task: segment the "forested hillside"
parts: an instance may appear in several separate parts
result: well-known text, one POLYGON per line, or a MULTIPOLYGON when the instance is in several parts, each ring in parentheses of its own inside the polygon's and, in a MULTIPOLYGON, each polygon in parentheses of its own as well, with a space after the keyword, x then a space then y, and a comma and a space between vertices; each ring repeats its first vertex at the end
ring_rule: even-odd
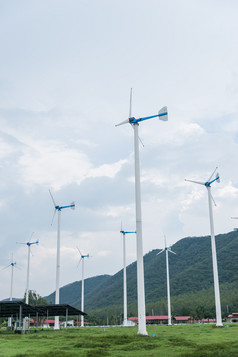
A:
MULTIPOLYGON (((60 303, 64 304, 75 305, 75 303, 81 296, 81 292, 82 286, 81 281, 77 281, 72 283, 71 283, 60 288, 60 303)), ((85 293, 88 294, 95 289, 97 289, 98 285, 102 284, 108 277, 111 277, 108 275, 100 275, 102 276, 98 276, 86 279, 84 283, 85 293)), ((44 298, 49 302, 50 302, 54 303, 55 299, 55 292, 45 297, 44 298)))
MULTIPOLYGON (((173 245, 173 250, 177 255, 169 254, 170 278, 172 302, 175 313, 189 312, 189 307, 194 310, 199 305, 209 305, 210 310, 214 309, 213 280, 211 246, 211 240, 209 235, 205 237, 193 237, 183 238, 173 245)), ((222 309, 225 310, 227 305, 235 307, 238 295, 238 232, 234 231, 229 233, 216 236, 217 255, 219 274, 220 287, 222 300, 222 309)), ((112 276, 106 276, 91 278, 85 280, 85 311, 96 310, 101 313, 109 310, 116 311, 122 311, 123 299, 123 276, 122 270, 112 276)), ((165 253, 156 256, 159 250, 155 249, 144 256, 146 305, 149 314, 153 310, 158 310, 158 313, 166 313, 166 276, 165 253)), ((137 297, 136 284, 136 261, 127 267, 127 276, 129 313, 136 314, 136 301, 137 297)), ((61 288, 61 303, 68 303, 80 308, 81 300, 81 282, 76 282, 61 288)))

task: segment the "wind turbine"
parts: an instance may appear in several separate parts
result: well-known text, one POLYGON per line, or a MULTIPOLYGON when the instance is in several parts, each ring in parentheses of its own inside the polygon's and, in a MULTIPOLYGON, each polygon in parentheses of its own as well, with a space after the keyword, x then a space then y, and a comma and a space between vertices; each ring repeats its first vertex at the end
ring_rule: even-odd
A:
POLYGON ((29 241, 25 243, 21 243, 17 242, 17 244, 20 244, 27 245, 28 249, 28 253, 27 268, 27 276, 26 293, 26 304, 30 303, 29 302, 29 281, 30 265, 30 258, 31 248, 30 250, 31 245, 38 244, 39 242, 39 240, 35 241, 36 242, 31 242, 31 239, 34 233, 35 232, 33 232, 29 241))
POLYGON ((176 255, 176 253, 171 250, 171 247, 167 247, 166 241, 166 237, 164 235, 165 244, 165 248, 158 253, 156 254, 159 255, 165 251, 166 253, 166 266, 167 284, 167 292, 168 310, 168 325, 172 325, 171 314, 171 310, 170 293, 170 284, 169 271, 169 267, 168 252, 172 253, 176 255))
MULTIPOLYGON (((82 260, 82 282, 81 299, 81 311, 84 312, 84 260, 85 258, 89 258, 89 254, 85 255, 84 255, 80 252, 79 248, 77 248, 81 257, 78 264, 79 265, 82 260)), ((81 327, 84 327, 84 317, 85 316, 81 315, 81 327)))
POLYGON ((137 119, 131 116, 132 102, 132 90, 131 88, 130 97, 130 103, 129 118, 126 120, 116 125, 117 126, 122 125, 128 123, 132 125, 134 132, 134 145, 135 167, 135 190, 136 212, 136 226, 137 248, 137 286, 138 308, 138 334, 144 335, 148 335, 146 328, 145 301, 144 278, 143 251, 142 224, 141 201, 140 176, 139 148, 139 139, 138 132, 139 122, 143 121, 157 117, 163 121, 167 121, 168 119, 167 107, 163 107, 158 114, 151 116, 140 118, 137 119))
MULTIPOLYGON (((10 292, 10 296, 9 301, 12 301, 13 284, 13 277, 14 267, 16 267, 16 262, 13 261, 13 253, 12 256, 12 260, 10 264, 4 268, 2 269, 6 269, 11 266, 11 277, 10 292)), ((12 317, 9 317, 8 320, 8 327, 11 327, 12 323, 12 317)))
POLYGON ((216 326, 219 327, 223 326, 222 321, 221 309, 220 296, 219 281, 218 272, 217 259, 216 248, 214 232, 213 211, 212 210, 212 199, 214 203, 215 204, 214 200, 211 194, 211 184, 215 181, 219 183, 220 182, 220 178, 218 173, 217 171, 216 175, 214 179, 213 177, 217 169, 217 166, 216 168, 212 174, 206 182, 194 181, 185 179, 185 181, 187 181, 202 185, 204 185, 207 189, 208 194, 209 214, 210 222, 211 240, 212 258, 213 266, 214 288, 215 297, 216 315, 216 326))
MULTIPOLYGON (((75 204, 73 201, 70 205, 64 206, 62 206, 56 205, 55 201, 52 194, 50 190, 49 191, 50 195, 52 199, 54 206, 55 209, 51 225, 53 224, 53 222, 55 215, 56 211, 58 211, 58 220, 57 239, 57 250, 56 269, 56 285, 55 300, 55 304, 59 304, 59 290, 60 270, 60 228, 61 214, 61 210, 67 208, 75 209, 75 204)), ((54 329, 57 330, 59 329, 59 316, 55 316, 55 324, 54 329)))
POLYGON ((122 227, 120 233, 122 233, 123 237, 123 274, 124 288, 123 293, 124 291, 124 317, 123 324, 124 326, 128 326, 127 313, 127 286, 126 269, 126 245, 125 240, 126 234, 136 233, 136 231, 124 231, 123 232, 122 227))

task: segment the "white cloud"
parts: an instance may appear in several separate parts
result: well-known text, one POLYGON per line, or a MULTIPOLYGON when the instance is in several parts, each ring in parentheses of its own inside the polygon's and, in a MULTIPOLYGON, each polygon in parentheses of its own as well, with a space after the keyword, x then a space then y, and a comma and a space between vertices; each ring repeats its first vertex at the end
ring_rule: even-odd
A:
POLYGON ((110 164, 104 164, 98 167, 94 167, 85 153, 66 147, 61 143, 41 142, 28 143, 27 147, 23 150, 23 154, 19 160, 19 164, 22 178, 22 182, 26 185, 30 185, 34 184, 41 185, 47 185, 57 190, 58 190, 64 186, 76 183, 79 185, 88 178, 93 178, 104 177, 113 178, 121 169, 124 164, 127 163, 127 160, 120 160, 117 162, 110 164))
POLYGON ((121 219, 124 216, 132 214, 133 211, 134 213, 134 204, 132 208, 132 205, 120 206, 117 205, 113 206, 105 207, 105 208, 102 213, 102 214, 106 216, 115 218, 117 217, 121 219))
POLYGON ((234 186, 233 187, 232 181, 228 181, 230 182, 227 182, 226 186, 223 187, 219 189, 217 196, 221 198, 230 198, 237 199, 238 193, 238 188, 234 186))
POLYGON ((121 170, 122 166, 128 162, 128 160, 123 159, 125 160, 120 160, 117 162, 110 165, 111 164, 105 164, 98 167, 90 170, 87 175, 88 178, 94 177, 92 178, 99 177, 107 177, 112 178, 121 170))

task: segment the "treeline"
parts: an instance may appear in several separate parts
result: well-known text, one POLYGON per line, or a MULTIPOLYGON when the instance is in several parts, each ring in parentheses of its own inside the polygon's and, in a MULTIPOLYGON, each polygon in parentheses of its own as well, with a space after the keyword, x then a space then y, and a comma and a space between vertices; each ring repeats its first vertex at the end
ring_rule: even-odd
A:
MULTIPOLYGON (((210 288, 201 290, 202 291, 186 294, 171 297, 171 302, 172 316, 190 316, 194 319, 211 318, 216 318, 214 294, 213 289, 211 286, 210 288)), ((87 320, 96 325, 119 324, 123 321, 123 305, 118 306, 116 305, 112 305, 105 308, 87 311, 88 315, 86 319, 87 320)), ((221 299, 222 315, 225 319, 230 313, 238 311, 238 288, 236 283, 229 284, 221 284, 221 299)), ((167 299, 164 298, 157 301, 146 303, 146 316, 167 315, 167 299)), ((132 317, 137 316, 137 302, 128 305, 128 317, 132 317)))

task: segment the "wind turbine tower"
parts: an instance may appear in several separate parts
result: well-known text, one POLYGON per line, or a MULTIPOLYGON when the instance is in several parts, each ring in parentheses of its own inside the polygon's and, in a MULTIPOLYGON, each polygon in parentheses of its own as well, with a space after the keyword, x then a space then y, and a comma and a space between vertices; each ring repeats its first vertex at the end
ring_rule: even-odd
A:
MULTIPOLYGON (((38 240, 34 242, 30 242, 31 238, 30 239, 28 242, 24 243, 19 243, 17 244, 22 244, 27 245, 28 249, 28 253, 27 266, 27 275, 26 292, 26 304, 30 303, 29 302, 29 283, 30 267, 30 259, 31 249, 31 245, 38 244, 39 242, 38 240)), ((32 237, 34 233, 34 231, 31 236, 32 237)))
POLYGON ((145 299, 144 280, 143 250, 142 225, 141 200, 140 175, 139 148, 139 139, 138 132, 139 122, 143 121, 157 117, 164 121, 168 121, 168 116, 167 107, 163 107, 158 114, 151 116, 136 119, 136 118, 131 116, 132 102, 132 89, 130 95, 130 103, 129 118, 126 120, 116 125, 117 126, 122 125, 128 123, 133 127, 134 133, 134 145, 135 167, 135 190, 136 212, 136 227, 137 249, 137 287, 138 309, 138 334, 144 335, 148 335, 146 328, 145 299))
MULTIPOLYGON (((79 265, 82 260, 82 281, 81 298, 81 311, 84 312, 84 260, 85 258, 89 258, 89 254, 85 255, 82 254, 78 248, 77 248, 81 257, 79 263, 79 265)), ((85 316, 81 315, 81 327, 84 327, 84 317, 85 316)))
POLYGON ((170 282, 169 271, 169 267, 168 252, 172 253, 176 255, 176 253, 171 250, 171 247, 167 247, 166 241, 166 237, 164 235, 165 244, 165 248, 158 253, 157 255, 159 255, 163 252, 165 251, 166 253, 166 267, 167 285, 167 292, 168 310, 168 325, 172 325, 171 313, 171 309, 170 292, 170 282))
MULTIPOLYGON (((56 205, 55 201, 52 194, 50 190, 49 191, 50 195, 52 199, 54 206, 55 209, 52 221, 53 224, 54 217, 57 210, 58 212, 58 220, 57 239, 57 250, 56 269, 56 285, 55 300, 55 304, 59 304, 59 291, 60 271, 60 232, 61 214, 61 210, 67 208, 75 209, 75 203, 73 202, 69 205, 66 206, 62 206, 56 205)), ((59 316, 55 316, 55 322, 54 329, 57 330, 59 329, 59 316)))
MULTIPOLYGON (((12 261, 9 265, 2 269, 6 269, 11 266, 11 276, 10 291, 10 296, 9 301, 12 301, 13 291, 13 277, 14 267, 16 267, 16 262, 13 261, 13 254, 12 257, 12 261)), ((12 317, 9 317, 8 320, 8 327, 11 327, 12 321, 12 317)))
POLYGON ((124 326, 128 326, 127 313, 127 286, 126 269, 126 245, 125 240, 126 234, 137 233, 134 231, 125 231, 121 230, 120 233, 122 233, 123 237, 123 277, 124 287, 123 291, 124 295, 124 317, 123 324, 124 326))
POLYGON ((215 203, 213 198, 211 194, 211 184, 215 181, 219 183, 220 182, 220 178, 218 172, 215 177, 216 178, 213 178, 216 171, 217 171, 217 166, 216 168, 212 174, 206 182, 201 182, 190 180, 185 179, 185 181, 187 181, 198 184, 203 185, 206 187, 208 194, 209 215, 210 221, 211 241, 212 257, 213 266, 214 288, 215 295, 216 317, 216 325, 217 327, 221 327, 223 326, 222 321, 221 309, 220 296, 219 281, 218 272, 217 259, 216 248, 214 230, 213 214, 212 207, 212 199, 214 203, 215 203))

